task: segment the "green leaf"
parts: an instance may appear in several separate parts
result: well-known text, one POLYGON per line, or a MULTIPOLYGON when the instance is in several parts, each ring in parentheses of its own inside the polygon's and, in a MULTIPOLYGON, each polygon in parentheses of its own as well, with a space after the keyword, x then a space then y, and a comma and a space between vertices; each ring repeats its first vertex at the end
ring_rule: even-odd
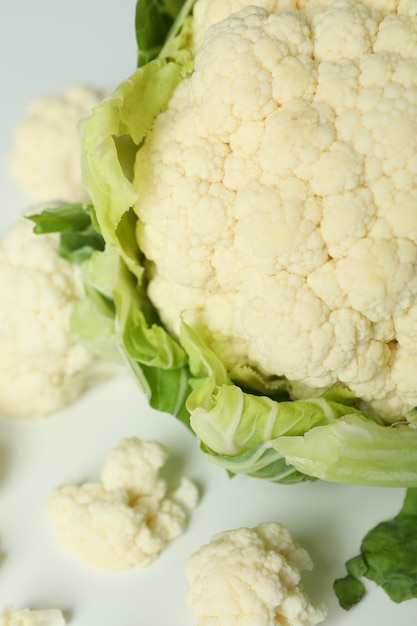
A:
POLYGON ((69 231, 61 233, 60 242, 59 253, 61 257, 75 264, 80 264, 90 257, 93 252, 95 251, 104 249, 104 241, 101 235, 95 231, 91 226, 82 232, 75 232, 69 231))
POLYGON ((405 496, 404 500, 403 505, 397 517, 402 518, 409 515, 417 517, 417 488, 415 489, 408 489, 405 496))
POLYGON ((348 575, 344 578, 337 579, 333 585, 341 607, 347 610, 359 602, 364 595, 365 589, 359 578, 363 576, 373 581, 385 591, 392 601, 399 603, 417 597, 417 488, 407 490, 402 509, 396 517, 380 523, 367 533, 362 542, 359 556, 349 560, 346 564, 348 575))
POLYGON ((327 481, 374 486, 409 487, 417 487, 417 430, 407 425, 398 426, 394 428, 381 425, 368 418, 353 407, 345 407, 345 415, 325 425, 320 425, 297 437, 281 436, 276 442, 276 447, 290 463, 300 471, 327 481))
POLYGON ((115 324, 115 313, 113 303, 97 291, 90 289, 87 295, 75 304, 71 315, 70 326, 71 334, 78 343, 83 345, 91 352, 102 358, 122 365, 126 363, 121 343, 116 333, 115 324))
POLYGON ((82 138, 82 167, 84 183, 94 204, 94 215, 106 245, 104 252, 93 255, 83 265, 83 274, 86 287, 86 300, 77 307, 78 315, 73 315, 73 327, 79 341, 100 352, 120 351, 139 385, 154 408, 172 413, 188 425, 189 415, 184 402, 190 391, 188 361, 184 351, 177 341, 165 331, 154 308, 147 297, 142 256, 135 237, 137 218, 133 209, 137 196, 136 186, 133 180, 135 160, 157 115, 164 110, 177 84, 192 71, 194 58, 191 49, 191 19, 187 18, 194 2, 174 0, 141 0, 137 7, 137 33, 142 56, 139 69, 115 89, 80 126, 82 138), (103 342, 99 334, 94 334, 94 323, 88 324, 82 319, 82 311, 89 311, 98 328, 102 326, 105 337, 103 342))
POLYGON ((35 223, 34 232, 37 234, 42 234, 54 232, 63 232, 67 231, 76 232, 83 231, 91 226, 91 219, 90 212, 92 208, 89 204, 65 204, 57 206, 43 209, 41 213, 29 215, 26 218, 35 223))
POLYGON ((158 57, 166 41, 170 39, 177 34, 185 19, 191 10, 195 0, 138 0, 136 5, 135 22, 136 39, 138 48, 138 57, 137 66, 141 67, 158 57))
POLYGON ((152 126, 154 119, 166 106, 176 86, 193 68, 193 57, 190 47, 191 27, 189 22, 184 22, 183 27, 179 34, 166 45, 157 58, 142 66, 131 76, 117 87, 113 93, 94 109, 90 117, 83 121, 79 126, 82 138, 82 170, 84 183, 92 200, 100 230, 107 244, 117 247, 123 254, 123 242, 119 238, 118 227, 124 215, 137 201, 137 192, 132 180, 133 165, 136 155, 152 126))
POLYGON ((349 574, 346 577, 338 579, 334 582, 334 590, 338 598, 341 607, 346 610, 350 610, 355 605, 362 600, 366 592, 365 587, 362 582, 353 576, 349 574))
POLYGON ((382 587, 393 601, 400 602, 413 598, 417 598, 417 489, 408 489, 401 512, 393 519, 380 523, 366 535, 362 543, 361 550, 363 557, 367 564, 366 577, 372 580, 382 587))
POLYGON ((212 460, 232 473, 243 473, 281 482, 297 482, 306 478, 309 473, 298 469, 282 452, 277 444, 283 437, 292 440, 312 429, 332 423, 344 415, 357 411, 354 407, 320 397, 304 401, 277 401, 268 396, 248 393, 233 383, 223 364, 201 339, 194 329, 182 322, 180 334, 181 344, 187 353, 192 376, 191 385, 193 389, 187 400, 186 406, 190 413, 190 425, 202 444, 202 449, 212 460))
POLYGON ((45 209, 39 214, 27 215, 28 219, 35 223, 34 232, 37 234, 60 233, 60 240, 58 252, 59 256, 75 264, 80 264, 90 257, 95 250, 103 250, 105 246, 104 239, 95 226, 95 217, 92 205, 86 204, 65 204, 45 209))
POLYGON ((186 399, 190 393, 189 378, 189 372, 186 367, 171 369, 164 369, 156 367, 148 367, 142 364, 141 368, 143 376, 146 378, 150 390, 149 399, 150 405, 157 410, 162 411, 174 416, 190 428, 190 416, 186 406, 186 399))
POLYGON ((358 577, 363 576, 366 572, 367 566, 362 554, 357 556, 350 559, 346 562, 346 567, 347 571, 351 576, 358 577))
POLYGON ((238 474, 242 474, 282 484, 293 484, 305 481, 311 481, 316 479, 299 472, 294 467, 287 463, 280 453, 273 448, 270 442, 266 442, 252 448, 246 452, 232 456, 216 454, 201 442, 200 446, 201 450, 206 454, 213 463, 223 468, 231 475, 238 474))
POLYGON ((71 330, 76 340, 95 353, 118 362, 122 361, 132 372, 139 386, 153 407, 176 416, 188 426, 190 417, 185 404, 191 389, 189 385, 190 374, 186 355, 180 344, 164 330, 148 298, 141 282, 141 272, 132 273, 116 249, 109 247, 103 252, 95 252, 82 266, 86 295, 75 306, 71 321, 71 330))

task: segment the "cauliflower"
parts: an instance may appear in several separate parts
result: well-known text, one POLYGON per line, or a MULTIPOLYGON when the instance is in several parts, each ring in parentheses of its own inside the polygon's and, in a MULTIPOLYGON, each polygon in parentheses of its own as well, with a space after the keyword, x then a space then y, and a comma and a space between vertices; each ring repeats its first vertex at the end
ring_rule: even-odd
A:
POLYGON ((193 72, 179 82, 165 110, 158 115, 135 162, 137 240, 148 261, 148 293, 166 327, 177 337, 182 319, 193 327, 231 372, 245 364, 266 378, 279 376, 318 390, 340 383, 363 400, 362 408, 376 412, 388 423, 399 421, 417 404, 417 380, 413 373, 417 366, 417 179, 417 3, 413 0, 333 0, 260 0, 255 7, 242 0, 198 0, 194 9, 195 64, 193 72))
POLYGON ((106 459, 99 482, 88 482, 82 485, 66 484, 57 487, 52 494, 47 506, 47 515, 54 526, 58 545, 66 552, 78 555, 88 564, 94 567, 107 570, 117 570, 146 567, 156 559, 167 544, 183 532, 186 525, 189 511, 198 504, 198 489, 190 480, 183 478, 177 490, 169 490, 167 482, 159 474, 168 457, 167 449, 157 442, 140 440, 133 437, 122 440, 106 459))
POLYGON ((265 523, 251 529, 243 528, 219 533, 189 558, 186 564, 186 573, 189 584, 187 592, 187 601, 200 626, 290 626, 313 626, 325 620, 327 609, 323 604, 313 607, 300 582, 300 571, 312 569, 312 561, 307 552, 294 541, 286 528, 277 523, 265 523))
POLYGON ((81 202, 86 201, 88 197, 82 181, 80 160, 81 152, 77 126, 78 122, 89 115, 91 111, 104 97, 104 92, 86 85, 76 84, 69 87, 57 95, 41 95, 34 99, 28 106, 23 118, 16 129, 15 142, 9 160, 11 174, 27 193, 36 201, 62 201, 81 202))
POLYGON ((110 375, 111 369, 70 337, 69 320, 74 304, 83 294, 83 287, 78 267, 58 257, 58 238, 53 233, 39 237, 33 233, 33 224, 23 217, 0 239, 0 292, 2 296, 0 307, 0 412, 14 417, 31 417, 48 415, 78 398, 83 391, 100 378, 110 375))
POLYGON ((7 606, 0 614, 0 626, 64 626, 65 620, 61 611, 57 609, 33 610, 28 609, 16 610, 12 606, 7 606))

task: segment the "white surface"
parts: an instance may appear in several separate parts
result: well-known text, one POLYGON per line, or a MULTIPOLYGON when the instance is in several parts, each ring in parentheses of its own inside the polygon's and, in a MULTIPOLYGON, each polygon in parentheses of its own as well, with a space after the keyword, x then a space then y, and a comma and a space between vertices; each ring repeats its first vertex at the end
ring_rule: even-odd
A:
MULTIPOLYGON (((45 420, 19 422, 0 417, 0 609, 7 603, 19 608, 62 608, 72 626, 193 626, 195 622, 186 606, 184 564, 189 555, 218 531, 275 520, 282 522, 310 552, 315 562, 315 570, 304 577, 304 582, 314 601, 325 601, 329 608, 327 626, 393 626, 415 626, 417 622, 417 600, 396 605, 371 583, 367 583, 368 595, 362 603, 348 613, 340 609, 332 590, 333 580, 344 573, 344 561, 356 554, 364 533, 377 523, 397 513, 403 498, 403 490, 359 488, 320 483, 291 486, 280 486, 241 476, 231 480, 201 455, 195 441, 182 425, 171 417, 151 411, 132 379, 120 378, 89 393, 73 406, 45 420), (185 475, 197 481, 202 491, 202 502, 192 515, 187 532, 172 544, 149 569, 114 574, 89 569, 78 560, 61 554, 54 545, 52 530, 43 513, 52 488, 67 479, 81 481, 97 479, 105 457, 121 438, 132 435, 162 441, 172 453, 169 468, 173 476, 185 475)), ((5 159, 11 144, 13 129, 29 100, 40 93, 57 92, 75 81, 86 81, 98 87, 113 87, 134 69, 136 52, 133 29, 134 0, 0 0, 0 143, 1 164, 0 173, 0 224, 2 232, 30 202, 8 178, 5 159)))

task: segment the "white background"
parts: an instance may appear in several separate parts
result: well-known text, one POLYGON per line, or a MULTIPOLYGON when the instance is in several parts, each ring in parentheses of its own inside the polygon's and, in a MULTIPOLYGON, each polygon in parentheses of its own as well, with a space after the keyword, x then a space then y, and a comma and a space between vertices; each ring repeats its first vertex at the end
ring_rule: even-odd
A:
MULTIPOLYGON (((310 552, 316 565, 314 571, 303 576, 305 587, 316 602, 325 600, 329 607, 327 626, 393 626, 415 626, 417 622, 417 600, 396 605, 371 583, 367 583, 368 594, 365 600, 348 614, 339 607, 332 590, 333 579, 344 574, 344 561, 357 553, 362 537, 373 525, 398 513, 404 494, 403 490, 365 488, 319 483, 283 487, 241 476, 231 479, 202 456, 192 436, 173 418, 150 410, 134 382, 126 376, 91 391, 73 406, 45 420, 14 421, 0 416, 0 608, 9 603, 18 608, 62 608, 72 626, 193 626, 195 622, 185 603, 186 580, 183 567, 189 555, 219 531, 273 520, 282 522, 310 552), (44 509, 53 487, 68 479, 78 482, 97 479, 104 459, 122 437, 133 435, 163 442, 172 454, 167 468, 174 478, 184 474, 198 482, 202 495, 201 503, 192 516, 186 533, 170 545, 155 563, 145 570, 111 573, 96 571, 57 551, 44 509)), ((7 176, 6 156, 12 143, 14 128, 29 101, 41 93, 55 93, 78 81, 110 89, 135 69, 134 0, 0 0, 0 225, 3 232, 31 202, 7 176)))

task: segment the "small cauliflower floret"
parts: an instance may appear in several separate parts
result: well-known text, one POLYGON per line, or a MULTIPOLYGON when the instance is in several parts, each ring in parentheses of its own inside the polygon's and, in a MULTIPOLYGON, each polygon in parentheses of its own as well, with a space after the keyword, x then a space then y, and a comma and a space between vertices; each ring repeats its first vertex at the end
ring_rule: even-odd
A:
POLYGON ((133 437, 124 439, 110 454, 105 463, 99 481, 80 484, 64 484, 54 490, 47 506, 47 515, 54 527, 58 545, 64 551, 78 556, 91 566, 106 570, 118 570, 147 567, 157 558, 168 543, 183 533, 187 524, 189 513, 198 503, 198 490, 195 483, 184 477, 177 489, 170 489, 166 480, 161 477, 160 471, 168 459, 168 453, 164 446, 154 441, 144 441, 133 437))
POLYGON ((277 523, 265 523, 251 529, 245 528, 222 532, 214 536, 209 544, 203 546, 189 558, 186 564, 186 575, 189 582, 187 593, 187 602, 199 626, 295 626, 313 626, 325 620, 327 609, 323 604, 313 606, 303 587, 301 581, 301 571, 312 569, 313 565, 309 554, 295 542, 286 528, 277 523))
POLYGON ((90 115, 92 110, 105 96, 104 92, 85 85, 76 84, 56 95, 42 95, 37 97, 30 103, 16 129, 14 145, 9 160, 11 174, 32 199, 39 201, 58 201, 81 202, 89 200, 83 184, 81 173, 81 149, 77 126, 80 120, 90 115))
POLYGON ((136 160, 134 184, 137 190, 138 242, 149 262, 149 295, 167 328, 178 337, 181 319, 193 326, 231 372, 238 366, 249 366, 266 378, 281 376, 321 390, 339 382, 350 388, 389 423, 403 420, 417 400, 417 379, 406 372, 416 370, 417 300, 417 28, 415 0, 266 0, 253 7, 243 0, 198 0, 194 8, 195 70, 178 85, 166 109, 157 118, 136 160))
POLYGON ((34 417, 48 415, 75 400, 91 385, 100 378, 110 375, 111 368, 106 369, 100 360, 71 338, 69 322, 73 306, 83 296, 83 286, 78 267, 58 257, 58 238, 53 234, 38 236, 33 233, 33 224, 23 217, 0 239, 0 291, 2 295, 0 303, 0 412, 12 417, 34 417))
POLYGON ((6 606, 0 614, 0 626, 64 626, 65 620, 62 612, 57 609, 50 609, 34 610, 26 609, 16 610, 11 606, 6 606))

